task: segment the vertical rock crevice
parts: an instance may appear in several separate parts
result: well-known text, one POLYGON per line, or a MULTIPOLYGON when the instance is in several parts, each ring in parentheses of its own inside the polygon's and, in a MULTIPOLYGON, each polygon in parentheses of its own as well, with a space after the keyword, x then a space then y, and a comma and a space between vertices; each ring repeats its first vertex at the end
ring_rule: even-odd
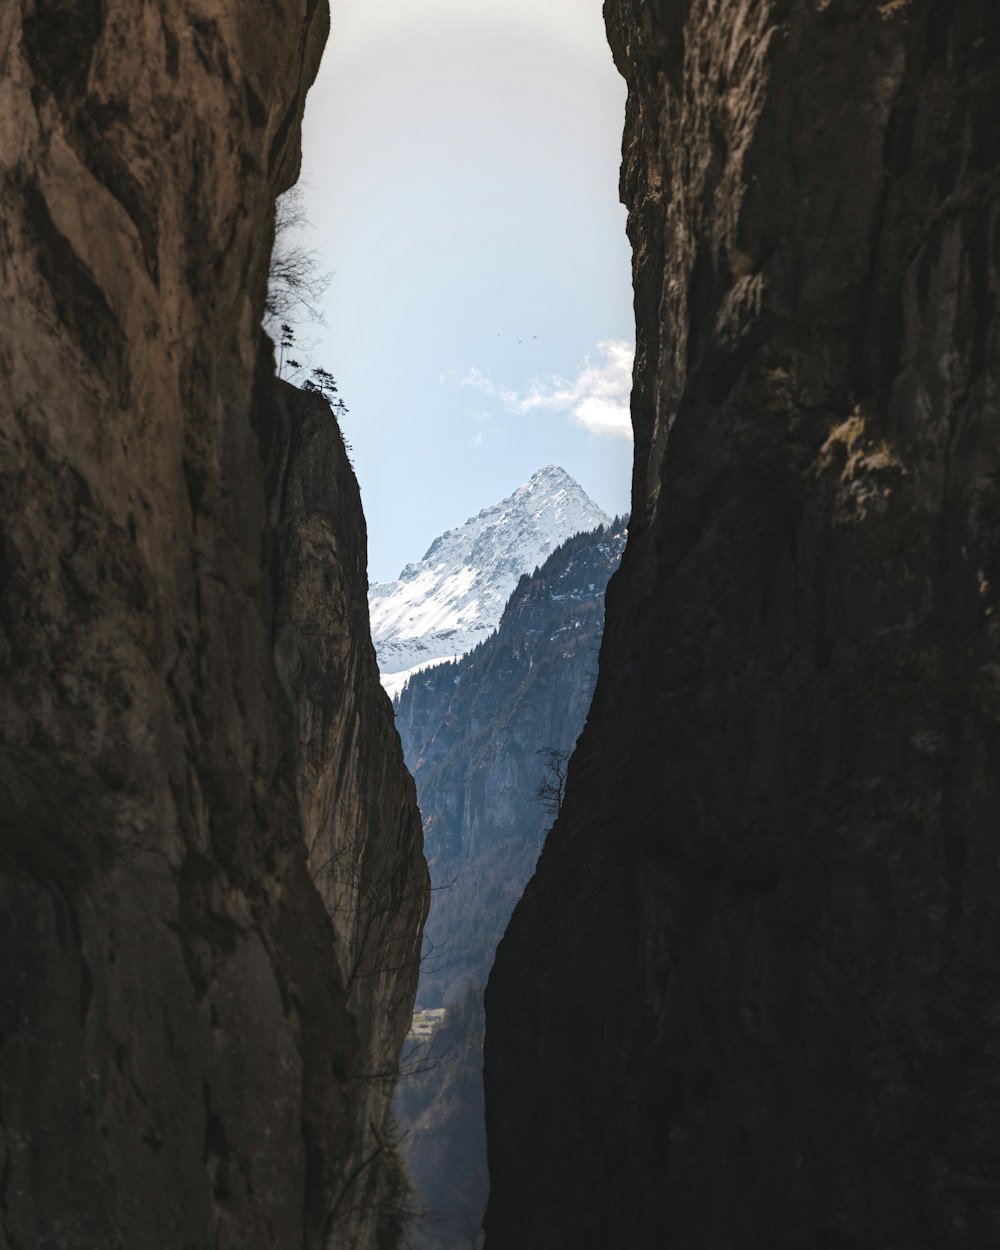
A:
POLYGON ((371 1077, 393 1067, 407 1026, 426 892, 418 815, 367 635, 364 518, 340 435, 326 406, 278 384, 260 330, 276 196, 295 179, 304 93, 315 74, 328 25, 327 5, 304 0, 282 7, 176 0, 157 6, 24 0, 0 11, 0 678, 0 1148, 4 1247, 371 1246, 377 1237, 388 1088, 371 1077), (384 878, 377 946, 353 984, 357 900, 384 878), (355 893, 334 900, 323 864, 344 852, 355 893))
POLYGON ((996 963, 997 700, 997 285, 998 156, 992 123, 1000 103, 1000 22, 990 3, 693 0, 656 6, 611 0, 604 6, 614 57, 629 86, 621 182, 633 248, 637 333, 633 515, 622 569, 611 584, 595 705, 571 766, 566 805, 502 943, 487 994, 486 1090, 492 1193, 487 1219, 488 1250, 602 1246, 979 1246, 996 1240, 996 963))

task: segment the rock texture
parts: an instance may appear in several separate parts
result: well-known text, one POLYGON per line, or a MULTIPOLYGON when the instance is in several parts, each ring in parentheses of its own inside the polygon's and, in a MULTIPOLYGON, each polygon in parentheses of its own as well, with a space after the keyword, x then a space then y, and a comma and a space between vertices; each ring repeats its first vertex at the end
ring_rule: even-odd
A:
POLYGON ((138 5, 120 0, 25 0, 0 7, 0 832, 0 1246, 5 1250, 373 1246, 390 1150, 383 1134, 389 1091, 383 1076, 405 1033, 425 891, 418 818, 366 631, 363 518, 338 432, 326 407, 274 383, 271 355, 259 332, 276 195, 296 177, 301 111, 327 29, 326 4, 303 0, 272 6, 204 0, 138 5), (385 907, 372 927, 357 919, 377 892, 385 907))
POLYGON ((394 1105, 407 1171, 414 1184, 417 1204, 427 1215, 410 1236, 414 1250, 467 1250, 481 1224, 488 1190, 482 1082, 483 988, 508 919, 535 865, 558 797, 540 803, 538 790, 554 763, 560 772, 582 728, 593 689, 604 616, 604 587, 618 564, 625 541, 625 525, 621 520, 563 542, 535 572, 519 579, 495 634, 467 655, 412 678, 395 701, 396 719, 406 759, 413 771, 425 830, 425 847, 434 889, 425 932, 425 951, 417 997, 418 1008, 447 1004, 447 1015, 430 1040, 407 1048, 394 1105))
POLYGON ((421 934, 430 896, 414 783, 406 771, 389 701, 381 689, 367 620, 367 542, 360 494, 339 428, 325 399, 270 380, 271 399, 260 403, 255 417, 265 461, 272 552, 272 637, 278 675, 293 710, 297 731, 295 781, 309 874, 332 921, 340 982, 362 1045, 340 1094, 350 1129, 339 1148, 336 1188, 328 1228, 334 1246, 392 1248, 387 1232, 400 1216, 389 1109, 403 1039, 410 1024, 420 964, 421 934))
POLYGON ((424 961, 418 993, 418 1006, 433 1007, 461 999, 467 986, 483 987, 509 916, 533 870, 553 812, 537 795, 552 762, 546 748, 563 757, 557 761, 562 770, 584 724, 595 681, 607 582, 619 564, 626 537, 625 523, 621 520, 563 541, 535 573, 523 575, 509 598, 496 632, 467 655, 419 674, 408 683, 395 702, 396 721, 407 762, 414 776, 425 829, 425 849, 436 891, 425 931, 428 946, 439 952, 424 961))
POLYGON ((984 1248, 1000 1241, 1000 867, 995 832, 1000 811, 1000 428, 997 409, 999 11, 991 0, 609 0, 605 8, 613 54, 629 85, 622 182, 633 246, 637 336, 633 516, 622 570, 612 582, 595 704, 570 769, 568 799, 503 941, 487 993, 486 1094, 492 1193, 486 1221, 488 1250, 638 1247, 984 1248))

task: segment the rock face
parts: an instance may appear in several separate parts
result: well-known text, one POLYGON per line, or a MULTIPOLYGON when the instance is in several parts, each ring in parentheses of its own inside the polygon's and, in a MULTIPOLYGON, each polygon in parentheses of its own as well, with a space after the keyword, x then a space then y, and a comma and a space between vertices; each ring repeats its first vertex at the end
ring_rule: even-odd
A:
POLYGON ((360 495, 337 423, 323 398, 271 380, 272 400, 259 405, 257 424, 267 469, 267 493, 273 545, 273 645, 279 678, 293 710, 297 732, 295 781, 309 874, 332 921, 339 976, 361 1045, 340 1095, 350 1128, 337 1148, 335 1204, 328 1230, 334 1246, 393 1247, 389 1233, 401 1214, 392 1192, 399 1160, 390 1147, 389 1108, 401 1046, 410 1023, 420 963, 421 934, 430 896, 414 784, 405 768, 390 703, 381 690, 368 625, 366 590, 367 541, 360 495))
POLYGON ((487 993, 486 1096, 492 1191, 486 1222, 488 1250, 616 1246, 709 1250, 737 1247, 981 1247, 1000 1241, 1000 946, 997 823, 1000 812, 1000 429, 997 408, 999 11, 992 0, 671 0, 609 0, 605 8, 613 54, 629 85, 622 184, 633 245, 637 332, 633 515, 622 569, 611 585, 595 705, 570 767, 567 801, 501 946, 487 993))
POLYGON ((273 381, 273 361, 259 331, 276 194, 296 177, 300 115, 327 29, 326 4, 303 0, 266 10, 246 0, 155 5, 25 0, 0 8, 0 863, 0 1245, 4 1250, 196 1247, 368 1247, 389 1234, 392 1149, 384 1137, 391 1067, 406 1029, 426 894, 418 818, 366 629, 363 516, 338 431, 325 405, 273 381))
POLYGON ((395 702, 395 715, 405 757, 414 776, 425 829, 425 849, 436 891, 425 932, 429 945, 444 954, 426 960, 421 972, 418 1006, 435 1007, 461 998, 467 985, 484 986, 500 936, 535 864, 553 813, 536 794, 548 771, 547 749, 568 757, 584 724, 596 676, 597 656, 603 629, 605 588, 620 559, 627 530, 621 520, 562 542, 537 571, 521 578, 509 599, 496 633, 460 660, 434 667, 410 680, 395 702))
POLYGON ((489 1188, 482 1082, 484 1017, 481 985, 448 1006, 443 1019, 428 1039, 406 1050, 393 1106, 408 1175, 414 1187, 416 1205, 427 1214, 416 1222, 407 1242, 411 1250, 467 1250, 481 1242, 482 1219, 489 1188))
POLYGON ((533 574, 522 577, 509 600, 496 633, 459 661, 438 666, 410 680, 395 702, 396 720, 407 761, 413 770, 426 835, 425 847, 434 887, 417 999, 418 1008, 447 1004, 446 1018, 429 1041, 408 1049, 394 1106, 407 1168, 421 1207, 435 1215, 412 1235, 413 1250, 466 1250, 480 1227, 488 1190, 482 1083, 483 988, 506 923, 536 862, 555 804, 539 802, 538 789, 549 773, 545 749, 555 752, 560 770, 582 729, 593 688, 604 615, 604 590, 625 545, 625 524, 620 522, 566 540, 533 574))

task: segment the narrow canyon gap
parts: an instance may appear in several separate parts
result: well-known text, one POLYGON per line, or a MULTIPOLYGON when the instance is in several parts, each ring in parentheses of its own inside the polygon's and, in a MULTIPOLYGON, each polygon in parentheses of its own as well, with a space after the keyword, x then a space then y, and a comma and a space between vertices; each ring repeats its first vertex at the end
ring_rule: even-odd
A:
POLYGON ((491 1194, 486 1220, 488 1250, 818 1248, 988 1247, 1000 1243, 1000 861, 996 833, 1000 816, 1000 497, 997 395, 999 7, 990 0, 607 0, 605 12, 613 55, 629 86, 621 185, 633 248, 637 348, 632 406, 636 443, 632 522, 622 567, 612 583, 594 707, 570 767, 566 803, 500 947, 487 992, 486 1085, 491 1194))
POLYGON ((260 332, 276 196, 297 178, 301 113, 329 27, 326 0, 263 5, 247 0, 13 0, 0 6, 0 1241, 1 1250, 353 1248, 391 1244, 400 1179, 387 1121, 393 1073, 410 1017, 428 889, 419 818, 368 635, 365 519, 341 437, 327 404, 275 380, 271 348, 260 332))

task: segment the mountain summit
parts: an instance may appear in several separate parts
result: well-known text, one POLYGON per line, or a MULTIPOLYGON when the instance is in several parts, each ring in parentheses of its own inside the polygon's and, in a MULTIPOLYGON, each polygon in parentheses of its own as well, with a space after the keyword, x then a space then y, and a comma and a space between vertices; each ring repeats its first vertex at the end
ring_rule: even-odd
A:
POLYGON ((564 469, 549 464, 509 496, 437 538, 420 561, 406 565, 396 581, 370 585, 369 602, 372 635, 382 675, 398 674, 433 661, 463 654, 485 639, 497 626, 507 600, 522 574, 532 572, 568 537, 609 523, 609 518, 564 469))

